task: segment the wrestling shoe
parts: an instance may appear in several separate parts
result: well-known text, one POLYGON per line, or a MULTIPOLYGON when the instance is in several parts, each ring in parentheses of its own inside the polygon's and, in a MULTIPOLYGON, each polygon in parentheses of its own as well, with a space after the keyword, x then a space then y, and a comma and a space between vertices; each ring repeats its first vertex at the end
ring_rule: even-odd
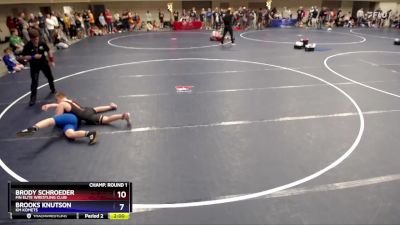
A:
POLYGON ((17 137, 20 137, 32 135, 38 130, 36 127, 30 127, 28 128, 23 130, 16 133, 17 137))
POLYGON ((95 144, 97 141, 97 132, 95 131, 89 131, 86 136, 89 138, 89 143, 87 144, 91 145, 95 144))
POLYGON ((127 112, 123 114, 122 115, 122 119, 126 120, 127 124, 127 126, 131 127, 129 126, 131 126, 131 121, 130 114, 131 113, 127 112))

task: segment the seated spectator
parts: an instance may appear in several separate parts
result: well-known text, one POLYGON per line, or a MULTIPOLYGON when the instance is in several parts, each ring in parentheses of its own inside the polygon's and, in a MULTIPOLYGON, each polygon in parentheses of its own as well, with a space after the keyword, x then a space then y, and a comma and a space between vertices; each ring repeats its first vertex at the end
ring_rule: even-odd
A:
POLYGON ((146 26, 146 31, 148 32, 149 31, 153 31, 153 27, 154 28, 152 24, 153 23, 147 23, 146 26))
POLYGON ((100 36, 104 35, 101 29, 100 29, 96 26, 91 26, 90 29, 90 36, 100 36))
POLYGON ((16 59, 11 48, 7 48, 3 50, 5 51, 4 52, 3 61, 7 67, 8 73, 13 73, 21 71, 23 68, 24 70, 24 65, 20 64, 16 59))
POLYGON ((11 35, 9 43, 10 43, 10 47, 13 49, 16 54, 20 54, 22 51, 24 47, 24 43, 18 34, 18 30, 16 28, 12 28, 11 31, 11 35))
POLYGON ((156 20, 153 20, 152 27, 153 25, 153 31, 159 31, 160 29, 160 25, 157 21, 156 23, 156 20))
POLYGON ((222 39, 222 32, 219 30, 214 30, 216 31, 212 31, 210 39, 210 41, 219 41, 219 43, 222 39))
MULTIPOLYGON (((213 31, 212 32, 210 37, 210 41, 216 41, 220 42, 222 40, 223 34, 223 28, 221 28, 221 29, 213 31)), ((231 38, 227 36, 225 38, 226 40, 231 38)))
POLYGON ((53 38, 54 42, 54 46, 58 49, 66 49, 68 48, 70 44, 67 37, 64 32, 60 29, 56 29, 58 30, 55 30, 53 38))

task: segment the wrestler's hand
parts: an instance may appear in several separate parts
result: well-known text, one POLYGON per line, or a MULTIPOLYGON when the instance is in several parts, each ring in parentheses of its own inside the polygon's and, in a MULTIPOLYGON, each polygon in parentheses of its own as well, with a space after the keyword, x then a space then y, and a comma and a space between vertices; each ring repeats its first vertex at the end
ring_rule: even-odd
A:
POLYGON ((42 110, 45 111, 47 111, 49 108, 49 104, 46 104, 42 106, 42 110))

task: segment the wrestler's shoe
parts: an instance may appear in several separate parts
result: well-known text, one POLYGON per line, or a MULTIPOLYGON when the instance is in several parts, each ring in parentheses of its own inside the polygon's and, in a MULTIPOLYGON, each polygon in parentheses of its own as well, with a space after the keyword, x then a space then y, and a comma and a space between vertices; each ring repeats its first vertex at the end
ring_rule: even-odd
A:
POLYGON ((97 132, 95 131, 90 131, 91 132, 88 132, 87 136, 89 139, 89 143, 87 144, 91 145, 95 144, 97 141, 97 132))
POLYGON ((128 126, 130 127, 131 125, 131 118, 129 117, 131 117, 129 112, 127 112, 123 114, 122 117, 125 121, 126 119, 127 125, 128 126))
POLYGON ((37 128, 33 127, 29 127, 29 128, 23 130, 16 133, 17 137, 20 137, 32 135, 37 131, 37 128))

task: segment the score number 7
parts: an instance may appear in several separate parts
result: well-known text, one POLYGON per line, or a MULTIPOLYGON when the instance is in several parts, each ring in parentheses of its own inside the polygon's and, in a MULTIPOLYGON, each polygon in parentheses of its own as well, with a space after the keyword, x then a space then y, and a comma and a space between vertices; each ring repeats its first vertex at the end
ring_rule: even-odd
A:
MULTIPOLYGON (((117 192, 118 198, 126 198, 126 192, 124 191, 119 191, 117 192)), ((124 207, 124 204, 119 204, 120 208, 120 211, 122 211, 124 207)))

